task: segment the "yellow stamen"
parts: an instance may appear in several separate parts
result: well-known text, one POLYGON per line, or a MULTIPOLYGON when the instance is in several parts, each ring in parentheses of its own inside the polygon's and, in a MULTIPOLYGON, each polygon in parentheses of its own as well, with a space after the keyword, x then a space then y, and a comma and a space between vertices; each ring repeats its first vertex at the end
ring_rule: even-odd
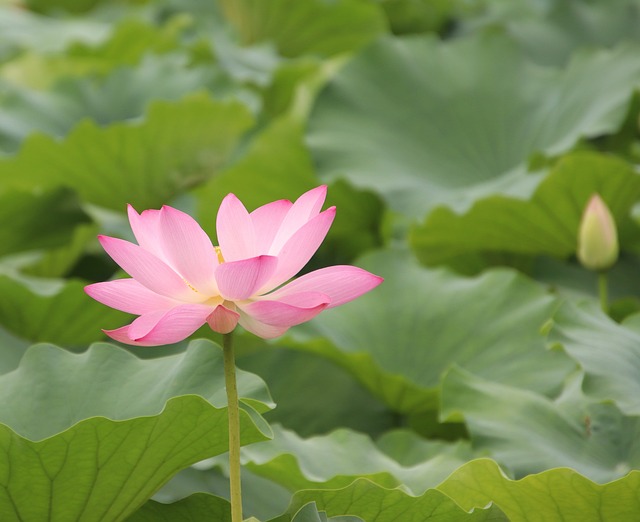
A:
POLYGON ((183 280, 188 287, 192 290, 197 293, 199 293, 197 289, 190 284, 187 280, 183 278, 183 280))
POLYGON ((219 263, 221 264, 225 262, 220 246, 216 246, 214 247, 218 258, 219 263))

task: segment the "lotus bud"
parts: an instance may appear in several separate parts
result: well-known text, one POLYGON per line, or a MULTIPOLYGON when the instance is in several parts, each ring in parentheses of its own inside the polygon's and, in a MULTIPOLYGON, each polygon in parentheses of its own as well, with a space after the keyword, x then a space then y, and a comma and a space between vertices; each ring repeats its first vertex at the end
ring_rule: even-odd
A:
POLYGON ((599 271, 607 270, 617 261, 619 250, 616 225, 610 210, 598 194, 593 194, 584 211, 580 224, 578 236, 578 249, 577 256, 582 265, 590 270, 599 271))

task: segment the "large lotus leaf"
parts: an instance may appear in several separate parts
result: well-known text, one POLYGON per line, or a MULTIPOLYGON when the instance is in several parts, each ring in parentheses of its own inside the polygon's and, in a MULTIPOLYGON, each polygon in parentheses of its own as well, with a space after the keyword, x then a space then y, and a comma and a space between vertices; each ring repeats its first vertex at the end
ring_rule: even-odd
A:
POLYGON ((63 138, 77 122, 83 119, 89 119, 102 126, 121 120, 128 120, 141 117, 150 102, 154 100, 176 100, 203 87, 211 77, 210 69, 188 67, 187 58, 179 55, 166 55, 161 57, 149 56, 136 67, 117 68, 103 79, 80 77, 63 79, 50 90, 44 92, 29 90, 22 87, 11 90, 2 97, 1 105, 3 109, 0 115, 0 147, 6 152, 15 152, 26 137, 36 131, 63 138))
POLYGON ((104 339, 101 329, 116 328, 125 324, 130 316, 121 312, 105 307, 87 297, 83 290, 87 282, 74 279, 67 280, 38 278, 19 275, 12 271, 0 270, 0 324, 19 337, 33 341, 46 341, 67 346, 84 346, 92 342, 104 339))
POLYGON ((95 223, 90 223, 85 225, 81 225, 75 228, 73 235, 65 245, 44 251, 39 253, 34 259, 20 267, 22 273, 34 276, 49 278, 54 278, 66 276, 82 257, 88 244, 94 242, 99 231, 99 225, 95 223))
POLYGON ((476 450, 485 451, 519 477, 559 466, 571 467, 593 480, 604 482, 616 479, 640 466, 640 417, 624 417, 613 404, 592 404, 578 393, 564 394, 554 402, 536 393, 489 381, 478 377, 459 368, 452 368, 445 377, 442 386, 442 417, 446 419, 463 417, 470 433, 476 450))
POLYGON ((395 422, 394 414, 366 390, 344 369, 323 357, 314 354, 291 350, 275 349, 263 343, 251 354, 237 357, 237 364, 245 369, 257 373, 266 381, 278 407, 265 416, 270 423, 278 423, 304 437, 328 432, 339 427, 349 428, 375 435, 393 426, 395 422), (286 380, 281 377, 287 375, 286 380))
POLYGON ((535 180, 520 171, 533 153, 558 154, 569 149, 582 137, 598 136, 617 130, 622 122, 633 91, 640 82, 640 55, 636 47, 628 46, 609 51, 583 52, 561 70, 537 66, 528 61, 512 40, 494 33, 444 42, 426 37, 382 39, 357 56, 334 78, 320 95, 310 119, 308 137, 322 179, 344 176, 358 186, 374 189, 396 210, 410 216, 421 217, 438 202, 462 209, 479 197, 495 193, 528 195, 535 180))
POLYGON ((84 13, 92 9, 101 4, 106 3, 105 0, 26 0, 25 3, 28 8, 33 11, 53 14, 62 12, 75 14, 84 13))
MULTIPOLYGON (((508 520, 495 504, 467 511, 463 509, 450 498, 437 490, 431 489, 417 497, 411 496, 399 489, 386 489, 366 479, 358 479, 347 487, 335 490, 303 490, 294 495, 288 513, 295 513, 309 502, 315 502, 319 510, 325 510, 328 516, 345 515, 357 516, 368 522, 396 522, 400 519, 404 522, 436 522, 486 521, 499 522, 508 520)), ((270 522, 290 522, 286 515, 270 522)))
MULTIPOLYGON (((37 344, 28 350, 16 371, 0 376, 0 390, 5 398, 12 398, 1 402, 0 421, 24 437, 34 440, 41 440, 63 431, 84 419, 101 416, 114 420, 128 419, 159 413, 170 398, 188 394, 200 395, 218 409, 226 407, 222 352, 215 344, 207 340, 191 341, 185 353, 153 359, 140 359, 123 349, 108 343, 96 343, 86 352, 77 355, 49 344, 37 344)), ((238 370, 238 388, 242 400, 263 413, 274 406, 264 383, 258 376, 238 370)))
MULTIPOLYGON (((227 499, 230 498, 228 464, 227 459, 216 459, 221 465, 211 468, 209 460, 181 471, 170 480, 159 492, 154 495, 154 500, 167 504, 172 503, 199 492, 207 492, 227 499)), ((293 493, 283 487, 267 479, 254 474, 249 470, 243 467, 241 477, 242 481, 243 513, 247 516, 254 516, 262 520, 267 520, 283 513, 289 504, 293 493)))
POLYGON ((331 358, 348 369, 377 396, 394 409, 403 412, 423 411, 436 408, 441 375, 453 362, 495 381, 552 395, 559 390, 564 377, 575 365, 563 353, 547 351, 539 329, 551 316, 556 304, 537 284, 510 270, 495 270, 476 278, 461 278, 443 270, 423 269, 403 252, 381 251, 361 259, 358 265, 385 278, 385 282, 373 291, 353 302, 334 310, 327 310, 280 342, 331 358))
POLYGON ((254 139, 244 156, 236 163, 196 190, 198 219, 202 227, 214 238, 217 210, 222 200, 228 193, 234 193, 250 211, 259 206, 278 199, 287 199, 294 200, 301 194, 319 184, 314 173, 310 156, 303 143, 300 125, 282 118, 273 123, 254 139))
POLYGON ((566 257, 575 253, 580 220, 588 199, 594 193, 599 193, 608 205, 616 221, 623 240, 638 235, 638 230, 629 217, 630 210, 640 196, 640 177, 630 165, 618 159, 590 152, 581 152, 568 155, 555 165, 528 200, 496 195, 477 201, 470 210, 463 214, 458 214, 445 207, 439 207, 429 214, 424 224, 413 229, 410 243, 421 261, 431 265, 474 252, 506 252, 531 255, 548 254, 558 257, 566 257))
POLYGON ((0 6, 0 43, 3 48, 0 55, 0 61, 5 58, 4 53, 14 52, 23 48, 30 48, 49 52, 62 50, 71 42, 84 42, 96 44, 108 37, 110 30, 109 23, 88 19, 57 19, 37 15, 26 10, 8 6, 0 6))
POLYGON ((456 460, 469 461, 473 456, 469 441, 465 439, 460 439, 454 442, 426 439, 420 436, 413 431, 406 429, 394 429, 386 432, 376 440, 376 446, 395 461, 405 467, 412 467, 431 460, 434 467, 439 466, 438 461, 444 462, 456 460))
POLYGON ((452 2, 448 0, 383 0, 381 4, 389 21, 391 29, 394 34, 407 34, 414 33, 435 32, 444 29, 447 23, 459 9, 458 2, 452 2))
POLYGON ((317 507, 315 502, 309 502, 299 509, 296 513, 291 516, 285 515, 277 519, 278 522, 364 522, 361 518, 352 516, 337 516, 328 518, 325 511, 318 511, 317 507))
MULTIPOLYGON (((300 125, 288 119, 277 119, 255 139, 242 159, 197 190, 197 212, 199 221, 207 232, 214 237, 217 210, 223 198, 229 193, 235 193, 250 211, 269 202, 280 199, 294 200, 306 191, 320 184, 315 174, 309 153, 304 144, 300 125)), ((372 194, 355 190, 344 182, 338 182, 329 188, 326 206, 335 205, 338 210, 335 221, 320 252, 323 265, 348 262, 361 252, 379 244, 379 229, 382 210, 380 201, 372 194)))
MULTIPOLYGON (((582 267, 579 263, 548 257, 540 257, 533 260, 531 271, 532 276, 556 292, 573 300, 589 298, 598 300, 598 274, 582 267)), ((638 270, 638 261, 636 257, 626 253, 618 261, 607 274, 610 305, 610 313, 621 320, 634 310, 623 310, 623 314, 618 313, 618 307, 634 299, 633 296, 640 295, 640 274, 638 270)))
POLYGON ((560 344, 572 358, 576 360, 584 370, 583 390, 588 395, 600 400, 613 400, 622 411, 629 415, 640 415, 640 325, 637 320, 630 324, 618 324, 605 315, 594 302, 584 302, 579 304, 564 304, 554 317, 553 326, 549 338, 551 342, 560 344))
POLYGON ((575 471, 567 468, 552 469, 514 481, 505 476, 495 462, 487 459, 471 461, 459 469, 440 485, 436 488, 449 496, 465 509, 485 506, 491 501, 502 510, 511 522, 582 522, 590 520, 615 521, 634 521, 640 509, 640 472, 634 471, 621 479, 602 485, 594 483, 575 471))
MULTIPOLYGON (((255 473, 294 491, 305 489, 329 489, 343 487, 360 477, 367 478, 383 486, 392 487, 402 484, 415 494, 420 494, 437 484, 473 455, 466 445, 435 443, 441 452, 436 454, 434 447, 429 455, 419 461, 415 460, 410 465, 402 465, 379 449, 368 436, 346 429, 339 429, 326 435, 303 439, 294 432, 275 426, 273 440, 242 449, 242 458, 244 466, 255 473)), ((415 448, 417 452, 425 449, 415 448)))
POLYGON ((150 500, 130 517, 125 520, 130 522, 231 522, 231 512, 229 500, 204 493, 197 493, 171 504, 166 504, 150 500))
POLYGON ((66 76, 78 76, 92 74, 105 75, 117 67, 137 65, 145 56, 149 58, 151 54, 160 54, 175 50, 178 46, 180 34, 190 22, 189 15, 180 15, 169 18, 161 27, 137 19, 127 18, 114 25, 112 33, 104 41, 96 42, 73 41, 67 47, 52 54, 49 48, 47 55, 34 51, 24 52, 5 64, 0 71, 0 75, 16 85, 39 89, 47 89, 58 80, 66 76))
MULTIPOLYGON (((176 472, 202 459, 223 453, 228 449, 227 415, 221 350, 208 341, 194 341, 184 354, 153 360, 141 360, 114 345, 96 344, 80 356, 50 345, 37 345, 30 348, 15 371, 0 376, 0 445, 4 453, 0 475, 0 513, 3 519, 42 520, 122 520, 139 507, 176 472)), ((239 376, 239 391, 246 408, 241 411, 241 438, 243 445, 263 440, 269 436, 268 426, 251 406, 263 411, 271 407, 268 392, 258 377, 244 373, 239 376)))
POLYGON ((70 240, 78 226, 89 222, 91 218, 81 209, 77 196, 72 191, 62 188, 55 188, 45 191, 7 190, 0 194, 0 222, 4 223, 0 230, 0 256, 25 251, 60 247, 70 240))
POLYGON ((0 374, 4 374, 17 368, 20 361, 30 343, 11 334, 4 328, 0 328, 0 374))
POLYGON ((283 56, 291 57, 306 54, 332 55, 356 50, 371 41, 386 30, 385 18, 380 8, 373 3, 360 0, 309 0, 305 2, 294 0, 277 0, 266 3, 259 0, 221 0, 220 3, 226 18, 236 27, 245 45, 266 40, 274 41, 283 56))
MULTIPOLYGON (((202 493, 197 493, 171 504, 163 504, 153 501, 148 502, 132 516, 128 518, 126 522, 208 522, 212 520, 216 522, 227 522, 231 521, 230 505, 228 501, 219 497, 202 493)), ((357 522, 362 520, 358 517, 342 516, 327 518, 325 511, 319 512, 314 502, 310 502, 302 507, 292 516, 278 517, 278 522, 357 522)), ((253 517, 246 522, 258 521, 253 517)))
POLYGON ((252 119, 246 108, 238 102, 218 102, 203 94, 195 94, 177 102, 156 101, 150 106, 145 119, 138 122, 118 122, 103 128, 90 121, 84 121, 75 126, 64 141, 57 141, 48 136, 34 135, 27 139, 19 153, 14 157, 0 161, 0 186, 38 186, 65 185, 73 187, 87 202, 122 211, 127 203, 132 203, 139 210, 162 205, 179 192, 206 180, 224 163, 235 147, 239 138, 252 123, 252 119))
POLYGON ((482 17, 473 16, 458 25, 458 32, 465 32, 490 25, 491 31, 500 26, 515 40, 519 43, 529 56, 539 63, 546 64, 563 65, 569 60, 573 52, 582 47, 612 47, 621 42, 639 39, 638 26, 640 22, 640 5, 637 0, 612 0, 606 4, 587 0, 564 2, 535 2, 516 0, 510 2, 484 2, 486 11, 482 17))

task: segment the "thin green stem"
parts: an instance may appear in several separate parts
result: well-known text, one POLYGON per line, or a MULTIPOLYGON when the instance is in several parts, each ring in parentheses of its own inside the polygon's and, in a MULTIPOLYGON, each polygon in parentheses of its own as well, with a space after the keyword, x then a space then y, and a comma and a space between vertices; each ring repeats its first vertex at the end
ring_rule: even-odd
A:
POLYGON ((239 409, 235 367, 235 361, 233 349, 233 333, 223 334, 224 371, 225 373, 225 381, 228 404, 229 446, 229 456, 231 511, 232 522, 242 522, 241 478, 240 475, 240 440, 239 409))
POLYGON ((607 272, 603 271, 598 273, 598 284, 600 303, 601 308, 605 314, 608 314, 608 285, 607 272))

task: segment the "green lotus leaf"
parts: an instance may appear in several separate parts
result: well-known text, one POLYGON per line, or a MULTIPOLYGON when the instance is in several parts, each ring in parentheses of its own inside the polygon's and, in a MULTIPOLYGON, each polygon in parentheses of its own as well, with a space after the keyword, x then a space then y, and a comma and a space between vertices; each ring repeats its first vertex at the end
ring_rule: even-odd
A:
POLYGON ((0 57, 0 61, 4 58, 3 54, 17 51, 21 49, 29 48, 41 51, 53 52, 63 50, 70 42, 84 42, 92 44, 97 44, 105 40, 111 31, 108 23, 89 19, 55 19, 38 15, 25 10, 9 6, 0 6, 0 33, 4 48, 0 57))
POLYGON ((619 478, 640 465, 639 443, 640 439, 640 417, 625 417, 613 404, 595 404, 581 395, 579 378, 574 380, 568 390, 554 401, 531 391, 519 389, 480 378, 455 366, 444 377, 442 387, 442 405, 441 416, 445 419, 464 418, 475 449, 486 452, 511 471, 517 478, 559 466, 570 467, 594 481, 605 482, 619 478))
POLYGON ((309 502, 300 508, 298 512, 291 517, 286 515, 277 519, 277 522, 364 522, 359 517, 347 516, 337 516, 328 518, 325 511, 318 511, 317 507, 315 502, 309 502))
POLYGON ((275 199, 287 199, 294 200, 303 193, 319 184, 314 173, 309 153, 304 146, 300 126, 286 119, 280 119, 270 125, 252 142, 248 150, 240 160, 194 191, 197 198, 197 217, 202 226, 213 238, 216 234, 215 227, 217 211, 222 200, 228 193, 234 193, 250 211, 275 199))
MULTIPOLYGON (((328 516, 347 515, 357 516, 368 522, 395 522, 399 520, 406 522, 433 522, 488 521, 496 522, 508 520, 495 504, 470 510, 464 510, 450 498, 437 490, 431 489, 417 497, 411 496, 399 489, 386 489, 366 479, 358 479, 347 487, 335 490, 303 490, 294 495, 287 513, 295 513, 308 502, 315 502, 319 510, 326 511, 328 516)), ((272 522, 288 522, 289 518, 276 518, 272 522)))
POLYGON ((203 68, 188 68, 187 58, 179 55, 166 55, 161 57, 148 55, 138 66, 117 68, 103 79, 80 77, 64 78, 54 85, 52 89, 42 92, 16 87, 4 93, 1 102, 3 109, 0 118, 0 147, 6 152, 15 152, 27 136, 36 131, 57 137, 64 137, 79 120, 89 119, 102 127, 118 121, 139 118, 143 115, 149 103, 155 100, 177 100, 190 92, 196 91, 210 81, 211 72, 203 68))
POLYGON ((583 390, 587 395, 603 401, 612 400, 626 415, 640 415, 640 383, 638 377, 640 373, 640 323, 632 316, 629 323, 618 324, 605 315, 594 302, 583 302, 579 304, 565 303, 554 317, 552 330, 549 336, 549 342, 560 344, 568 354, 578 362, 584 371, 583 390))
MULTIPOLYGON (((223 453, 228 449, 227 415, 221 350, 208 341, 194 341, 184 354, 144 361, 111 344, 96 344, 83 354, 73 354, 52 345, 36 345, 27 350, 17 370, 0 376, 0 449, 4 454, 0 471, 0 515, 2 519, 43 520, 123 520, 138 508, 176 472, 202 459, 223 453)), ((263 440, 271 434, 256 410, 264 411, 272 406, 265 384, 256 376, 241 372, 238 389, 245 407, 241 412, 241 438, 243 445, 263 440)))
POLYGON ((95 223, 89 223, 89 224, 77 226, 74 230, 72 236, 67 244, 41 252, 30 261, 26 262, 20 266, 21 273, 28 275, 46 278, 57 278, 66 276, 81 259, 89 243, 93 244, 99 232, 99 226, 95 223))
MULTIPOLYGON (((228 463, 226 459, 215 459, 221 461, 218 467, 203 469, 209 461, 183 470, 174 476, 159 492, 154 495, 154 500, 169 505, 173 505, 183 499, 188 498, 204 491, 226 499, 230 498, 229 489, 228 463)), ((243 467, 242 477, 243 516, 253 516, 261 520, 268 520, 283 513, 289 504, 291 499, 292 493, 274 482, 254 474, 249 470, 243 467)))
POLYGON ((523 171, 533 153, 556 155, 571 149, 580 138, 598 136, 616 131, 622 123, 633 92, 640 82, 640 52, 631 45, 610 50, 580 53, 563 69, 543 68, 528 61, 514 42, 503 35, 492 33, 442 42, 430 37, 385 38, 367 48, 338 73, 319 96, 310 118, 308 139, 322 179, 327 180, 344 177, 357 186, 377 191, 397 212, 413 217, 422 217, 436 205, 449 205, 461 211, 477 199, 496 193, 527 197, 538 180, 523 171))
POLYGON ((90 121, 84 121, 75 126, 64 141, 57 141, 47 136, 33 135, 27 139, 19 153, 14 157, 0 160, 0 187, 15 186, 42 187, 65 185, 74 188, 85 201, 101 206, 122 211, 129 202, 140 210, 160 206, 180 192, 209 178, 228 158, 243 133, 253 123, 248 111, 240 102, 216 102, 204 93, 189 96, 178 102, 154 101, 143 121, 115 123, 103 128, 90 121))
MULTIPOLYGON (((147 22, 133 18, 126 18, 116 23, 108 37, 97 41, 72 40, 62 49, 52 46, 46 49, 47 54, 40 53, 37 49, 23 52, 6 63, 0 74, 12 84, 34 89, 47 89, 63 78, 71 76, 97 75, 105 75, 118 67, 137 65, 144 57, 148 60, 154 55, 161 54, 176 50, 179 46, 179 39, 186 26, 191 23, 191 16, 184 14, 171 17, 160 26, 153 25, 147 22)), ((175 79, 164 77, 171 83, 175 83, 175 79)), ((54 23, 49 17, 48 24, 54 23)), ((127 88, 125 83, 120 87, 127 88)))
POLYGON ((332 55, 357 50, 384 32, 386 28, 384 16, 380 8, 373 3, 359 0, 340 0, 328 2, 324 0, 311 0, 304 2, 293 0, 276 0, 268 3, 252 0, 243 0, 237 1, 221 0, 220 4, 223 12, 228 20, 238 31, 245 45, 268 40, 273 40, 282 56, 293 57, 306 54, 332 55))
POLYGON ((248 371, 258 373, 267 383, 270 391, 278 407, 265 416, 270 423, 279 423, 303 437, 326 433, 340 427, 348 428, 376 435, 393 426, 395 421, 393 414, 346 371, 341 367, 323 357, 310 353, 294 350, 276 349, 266 344, 257 345, 256 352, 237 357, 237 364, 248 371), (288 379, 282 379, 282 375, 287 375, 288 379), (350 397, 347 402, 343 397, 350 397))
POLYGON ((495 462, 487 459, 481 459, 467 463, 455 472, 437 488, 450 497, 465 509, 486 506, 490 501, 501 509, 511 522, 537 521, 554 522, 580 522, 591 520, 632 521, 640 510, 640 472, 634 471, 621 479, 602 485, 593 482, 571 469, 564 468, 552 469, 514 481, 506 477, 495 462))
POLYGON ((637 28, 640 21, 640 8, 637 0, 613 0, 606 5, 601 3, 585 1, 569 2, 535 2, 516 0, 512 2, 484 2, 485 13, 479 18, 475 12, 466 20, 459 20, 458 32, 476 31, 489 25, 492 31, 499 26, 520 44, 530 58, 541 64, 564 65, 575 51, 582 48, 605 47, 612 47, 621 42, 639 40, 637 28))
POLYGON ((58 187, 45 191, 13 190, 9 189, 0 194, 0 221, 5 224, 0 230, 0 256, 21 252, 53 248, 62 246, 70 240, 79 226, 90 222, 89 216, 82 210, 77 197, 73 192, 67 189, 58 187))
POLYGON ((374 394, 395 410, 406 413, 436 409, 441 375, 454 363, 495 381, 552 395, 559 391, 566 375, 575 367, 573 362, 561 352, 549 352, 538 329, 550 318, 558 303, 536 284, 513 271, 495 270, 476 278, 461 278, 443 270, 428 270, 419 266, 404 252, 382 251, 360 259, 357 265, 386 278, 382 285, 363 297, 338 309, 326 311, 279 342, 297 349, 308 350, 331 359, 348 369, 374 394))
POLYGON ((385 487, 393 487, 402 484, 415 494, 419 494, 436 485, 458 467, 469 459, 472 454, 469 448, 463 444, 434 443, 442 453, 436 454, 434 447, 426 458, 408 465, 402 465, 379 449, 368 436, 346 429, 338 429, 326 435, 303 439, 294 432, 274 425, 274 440, 242 449, 242 459, 245 467, 253 472, 285 487, 291 491, 306 489, 328 489, 344 487, 357 478, 367 478, 385 487))
POLYGON ((152 500, 148 502, 131 516, 127 518, 127 522, 208 522, 212 521, 221 522, 231 522, 230 502, 225 499, 204 493, 197 493, 171 504, 160 503, 152 500))
POLYGON ((108 329, 116 328, 126 323, 131 316, 122 312, 108 308, 88 298, 83 289, 87 282, 76 279, 47 279, 21 275, 3 268, 0 272, 0 324, 19 337, 35 342, 50 342, 71 347, 85 346, 90 343, 104 339, 101 328, 108 329))
POLYGON ((446 23, 450 21, 459 9, 458 2, 451 2, 447 0, 383 0, 381 4, 389 21, 393 34, 405 34, 420 33, 440 31, 446 27, 446 23))
MULTIPOLYGON (((281 118, 274 121, 251 143, 249 149, 239 161, 196 190, 198 220, 209 234, 214 237, 217 210, 223 198, 229 193, 235 193, 249 210, 278 199, 295 200, 303 193, 320 184, 315 174, 310 155, 304 144, 300 125, 288 119, 281 118)), ((360 253, 379 244, 379 230, 382 210, 380 201, 370 193, 355 190, 345 182, 337 182, 328 189, 327 205, 335 205, 338 209, 335 221, 318 255, 308 269, 331 264, 348 263, 360 253)))
MULTIPOLYGON (((207 522, 213 520, 217 522, 227 522, 231 521, 230 505, 227 500, 204 493, 196 493, 175 503, 167 504, 151 501, 147 503, 131 517, 127 518, 127 522, 207 522)), ((278 522, 362 522, 361 518, 348 516, 328 517, 324 511, 318 511, 314 501, 301 507, 299 511, 292 516, 286 515, 277 519, 278 522)), ((246 522, 259 522, 258 519, 251 517, 246 522)))
POLYGON ((13 335, 4 328, 0 328, 0 374, 2 374, 15 370, 18 366, 21 359, 30 343, 13 335))
POLYGON ((422 262, 433 266, 472 253, 503 252, 528 255, 545 254, 563 258, 575 253, 580 220, 588 199, 596 191, 605 200, 615 219, 623 242, 638 236, 638 230, 628 214, 640 195, 640 177, 630 165, 618 159, 590 152, 579 152, 568 155, 558 162, 540 184, 529 200, 496 195, 479 200, 465 214, 458 214, 445 207, 439 207, 429 214, 424 224, 414 228, 410 239, 412 247, 422 262))

